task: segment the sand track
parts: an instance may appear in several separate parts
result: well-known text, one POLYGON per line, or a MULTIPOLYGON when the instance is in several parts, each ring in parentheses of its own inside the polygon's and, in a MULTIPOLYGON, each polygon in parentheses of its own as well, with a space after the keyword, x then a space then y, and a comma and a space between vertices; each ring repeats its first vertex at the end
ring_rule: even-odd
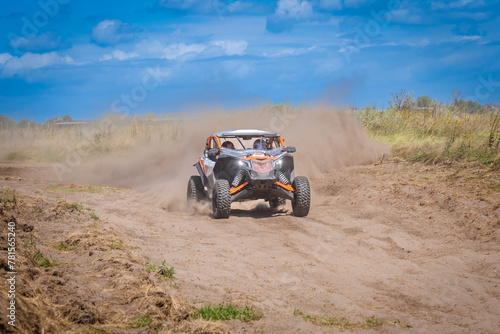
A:
MULTIPOLYGON (((499 173, 478 165, 420 165, 393 160, 380 164, 345 168, 329 172, 312 180, 313 204, 310 215, 305 218, 293 217, 288 203, 288 211, 272 212, 265 205, 235 204, 228 220, 212 220, 204 207, 195 215, 184 212, 170 212, 131 188, 109 188, 95 193, 87 191, 85 185, 51 181, 50 168, 39 166, 0 165, 0 189, 14 189, 17 194, 55 205, 61 201, 82 203, 100 217, 96 222, 85 216, 66 215, 56 224, 48 214, 19 218, 17 223, 33 225, 44 245, 64 240, 87 224, 99 224, 117 234, 130 249, 141 258, 159 265, 163 260, 175 267, 177 288, 168 288, 172 297, 198 305, 228 301, 256 306, 265 315, 262 320, 248 323, 232 320, 226 324, 233 333, 285 333, 291 330, 302 333, 333 333, 343 329, 315 325, 292 313, 296 308, 307 314, 344 317, 353 323, 374 316, 387 322, 382 327, 350 329, 357 332, 401 332, 401 325, 410 325, 406 332, 427 333, 435 331, 442 333, 500 333, 500 212, 499 173), (72 187, 80 191, 63 191, 72 187)), ((58 325, 75 330, 83 326, 68 320, 58 325)), ((133 268, 128 275, 142 277, 137 262, 132 261, 133 268)), ((52 250, 50 256, 63 262, 63 255, 52 250)), ((83 290, 94 291, 90 286, 82 286, 83 290)))

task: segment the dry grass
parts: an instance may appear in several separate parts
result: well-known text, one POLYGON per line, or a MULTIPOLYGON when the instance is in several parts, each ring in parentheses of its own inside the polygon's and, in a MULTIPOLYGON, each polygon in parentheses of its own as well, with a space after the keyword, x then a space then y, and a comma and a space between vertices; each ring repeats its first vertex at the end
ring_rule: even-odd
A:
MULTIPOLYGON (((90 160, 103 154, 122 155, 137 147, 159 143, 166 144, 173 143, 181 139, 184 132, 186 124, 192 124, 193 120, 191 116, 183 114, 169 115, 157 115, 152 113, 143 115, 129 116, 110 112, 101 119, 83 124, 65 125, 31 123, 25 127, 13 126, 0 126, 0 162, 13 163, 52 163, 75 159, 90 160)), ((299 111, 303 106, 294 106, 282 103, 277 105, 265 104, 250 110, 234 110, 227 113, 233 116, 238 114, 243 121, 245 117, 244 113, 249 111, 264 114, 262 119, 275 115, 299 111)), ((220 110, 209 113, 221 114, 220 110)), ((73 162, 78 165, 78 160, 73 162)), ((72 161, 68 161, 70 166, 72 161)))
MULTIPOLYGON (((17 202, 9 201, 10 206, 3 206, 0 215, 1 220, 16 221, 16 267, 18 271, 16 297, 16 328, 19 333, 139 333, 133 329, 145 327, 140 333, 209 333, 216 334, 229 332, 226 325, 191 317, 199 310, 193 305, 173 297, 168 293, 171 289, 145 270, 145 261, 125 244, 123 238, 113 229, 97 230, 79 223, 80 213, 65 205, 59 205, 54 208, 48 203, 29 196, 21 196, 17 202), (54 228, 58 223, 55 213, 59 216, 59 223, 71 224, 79 230, 64 236, 57 234, 55 243, 44 245, 54 233, 54 228), (29 212, 35 204, 41 206, 42 212, 29 212), (125 245, 110 251, 109 244, 119 243, 125 245), (49 254, 58 265, 53 265, 48 259, 49 254), (52 217, 48 225, 47 217, 52 217)), ((0 319, 0 328, 9 329, 6 316, 0 319)), ((0 224, 0 235, 7 236, 7 224, 0 224)), ((7 256, 1 256, 0 267, 7 268, 7 256)), ((1 198, 13 198, 12 192, 2 191, 1 198)), ((0 286, 0 294, 7 296, 7 284, 0 286)), ((2 307, 6 307, 2 300, 2 307)))
MULTIPOLYGON (((0 162, 40 162, 49 163, 66 161, 69 165, 80 163, 72 160, 90 160, 102 154, 120 156, 137 147, 160 143, 168 145, 182 139, 185 129, 193 120, 187 115, 179 114, 174 116, 149 114, 131 117, 118 114, 108 114, 101 120, 82 125, 69 125, 63 126, 52 124, 44 125, 33 123, 24 128, 13 126, 0 128, 0 162)), ((391 146, 394 155, 413 161, 433 162, 450 160, 471 161, 478 161, 484 164, 500 165, 500 116, 493 113, 471 114, 462 108, 448 104, 444 110, 415 110, 410 107, 401 108, 393 107, 382 111, 369 107, 358 110, 357 115, 373 138, 391 146)), ((295 106, 281 103, 276 105, 265 104, 251 110, 233 111, 227 112, 229 118, 239 114, 235 119, 248 120, 247 112, 259 114, 262 119, 271 119, 275 116, 297 114, 304 109, 303 105, 295 106)), ((284 116, 283 120, 286 125, 289 118, 284 116)))
POLYGON ((376 139, 388 144, 392 147, 393 154, 413 161, 434 162, 450 160, 471 161, 478 161, 484 164, 500 165, 500 116, 492 112, 471 114, 449 105, 443 111, 431 110, 400 110, 393 108, 381 111, 374 108, 364 108, 357 113, 359 117, 372 136, 376 139))

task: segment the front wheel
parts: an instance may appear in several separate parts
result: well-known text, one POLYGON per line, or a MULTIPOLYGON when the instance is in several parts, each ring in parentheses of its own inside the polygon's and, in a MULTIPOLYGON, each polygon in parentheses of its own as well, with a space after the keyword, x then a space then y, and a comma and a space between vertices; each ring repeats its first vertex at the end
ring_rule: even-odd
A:
POLYGON ((213 215, 215 219, 228 218, 230 214, 231 206, 231 198, 229 182, 223 179, 215 181, 214 188, 212 198, 212 203, 213 215))
POLYGON ((295 178, 292 186, 295 190, 294 196, 294 200, 292 202, 292 206, 294 215, 298 217, 302 217, 307 216, 310 210, 310 186, 307 178, 303 176, 299 176, 295 178))

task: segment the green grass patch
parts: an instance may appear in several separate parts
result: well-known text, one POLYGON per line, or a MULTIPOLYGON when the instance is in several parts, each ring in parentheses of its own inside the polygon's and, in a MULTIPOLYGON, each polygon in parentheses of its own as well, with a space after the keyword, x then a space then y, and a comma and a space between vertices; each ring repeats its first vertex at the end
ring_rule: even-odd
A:
POLYGON ((110 245, 110 247, 112 250, 117 249, 123 249, 123 245, 122 243, 113 241, 110 245))
POLYGON ((202 306, 193 316, 195 318, 202 318, 206 320, 224 321, 232 319, 237 319, 246 322, 254 320, 258 320, 262 318, 262 314, 256 310, 252 306, 248 306, 240 307, 236 306, 231 303, 224 304, 212 305, 210 304, 202 306))
POLYGON ((56 192, 76 193, 80 192, 93 193, 114 192, 117 192, 117 189, 113 188, 114 187, 96 186, 90 186, 74 187, 66 188, 54 186, 49 186, 49 190, 56 192))
POLYGON ((159 270, 158 272, 160 276, 172 279, 175 279, 174 275, 175 273, 174 267, 172 266, 169 268, 166 264, 166 260, 163 260, 161 265, 159 266, 159 270))
POLYGON ((71 250, 75 248, 76 247, 72 245, 68 245, 61 241, 60 243, 52 246, 53 248, 58 250, 61 251, 67 251, 71 250))
POLYGON ((52 266, 52 264, 50 260, 44 256, 42 252, 41 251, 37 249, 34 255, 33 256, 34 261, 40 266, 43 267, 48 267, 52 266))
POLYGON ((495 185, 489 186, 489 188, 494 190, 496 191, 500 191, 500 184, 495 185))
POLYGON ((67 207, 68 209, 76 211, 83 213, 84 212, 84 208, 82 203, 71 203, 69 202, 67 203, 63 201, 63 205, 67 207))
POLYGON ((36 155, 32 153, 25 151, 13 151, 8 153, 2 158, 6 161, 11 162, 24 162, 35 161, 36 159, 36 155))
POLYGON ((7 188, 7 189, 0 190, 0 203, 17 203, 17 200, 15 195, 15 191, 7 188))
POLYGON ((366 328, 379 327, 384 325, 385 321, 377 318, 374 316, 365 319, 365 320, 358 322, 352 322, 347 319, 343 317, 339 318, 319 315, 307 314, 303 312, 299 309, 294 309, 294 315, 301 316, 305 321, 313 323, 317 325, 330 327, 351 328, 366 328))
POLYGON ((90 218, 94 219, 95 220, 99 220, 99 218, 93 211, 90 216, 90 218))
POLYGON ((155 272, 158 270, 156 266, 154 264, 148 263, 146 265, 146 269, 148 273, 155 272))
POLYGON ((152 324, 152 320, 149 316, 145 316, 140 318, 135 321, 131 322, 128 323, 129 326, 136 328, 140 328, 151 325, 152 324))

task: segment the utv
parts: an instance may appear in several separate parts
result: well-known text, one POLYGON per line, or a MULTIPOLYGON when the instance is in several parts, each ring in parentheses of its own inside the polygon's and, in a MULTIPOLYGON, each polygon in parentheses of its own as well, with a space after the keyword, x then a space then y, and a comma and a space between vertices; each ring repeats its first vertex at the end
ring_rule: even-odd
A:
POLYGON ((303 176, 295 176, 294 163, 292 154, 296 151, 295 147, 285 147, 283 139, 279 134, 260 130, 229 130, 211 135, 207 139, 203 155, 194 166, 197 168, 199 175, 190 177, 187 189, 187 196, 188 204, 206 200, 212 200, 213 217, 217 219, 230 217, 231 202, 262 199, 269 202, 270 208, 276 208, 287 200, 291 200, 294 216, 305 217, 310 211, 310 186, 307 178, 303 176))

